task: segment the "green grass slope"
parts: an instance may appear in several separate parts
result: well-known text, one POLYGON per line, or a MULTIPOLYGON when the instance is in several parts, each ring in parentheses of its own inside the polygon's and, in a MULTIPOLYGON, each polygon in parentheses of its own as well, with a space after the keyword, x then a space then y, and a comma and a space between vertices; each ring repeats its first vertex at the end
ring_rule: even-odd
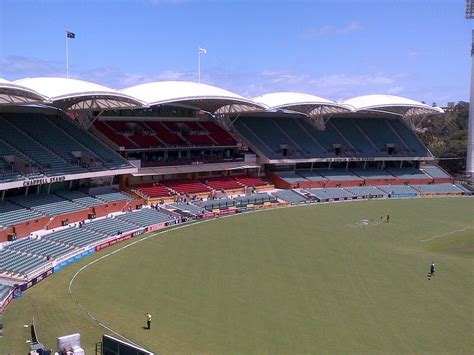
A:
MULTIPOLYGON (((148 349, 161 353, 183 352, 214 353, 424 353, 471 353, 474 348, 473 256, 474 252, 474 199, 462 198, 368 201, 281 209, 226 218, 172 231, 134 245, 89 267, 80 273, 73 284, 73 291, 78 299, 98 320, 148 349), (147 310, 154 315, 152 330, 143 329, 147 310), (429 281, 427 274, 432 259, 437 264, 437 275, 429 281), (390 223, 379 223, 380 216, 390 213, 390 223), (366 227, 357 223, 364 219, 370 220, 366 227)), ((53 346, 57 336, 79 331, 87 353, 93 353, 95 343, 105 331, 74 303, 66 289, 75 271, 90 261, 124 245, 122 244, 99 253, 54 275, 25 293, 23 299, 14 302, 4 316, 5 336, 0 342, 0 353, 24 354, 28 334, 23 326, 34 316, 39 329, 40 341, 53 346)))

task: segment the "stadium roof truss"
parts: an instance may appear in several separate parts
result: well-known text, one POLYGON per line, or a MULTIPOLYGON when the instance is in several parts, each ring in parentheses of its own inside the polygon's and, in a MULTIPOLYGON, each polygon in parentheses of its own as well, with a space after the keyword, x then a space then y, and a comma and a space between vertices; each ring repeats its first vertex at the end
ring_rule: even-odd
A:
POLYGON ((344 104, 352 106, 356 112, 361 112, 365 111, 372 112, 377 112, 387 114, 393 114, 401 116, 414 130, 420 129, 422 122, 429 116, 445 113, 441 107, 430 106, 423 103, 402 97, 390 95, 367 95, 352 98, 344 101, 344 104))
POLYGON ((353 110, 351 106, 339 103, 313 95, 303 93, 289 92, 276 92, 267 94, 254 98, 253 100, 266 106, 271 110, 278 110, 280 109, 287 110, 303 114, 310 117, 316 117, 334 114, 334 113, 349 112, 353 110))
POLYGON ((143 84, 120 90, 119 92, 127 94, 145 102, 150 106, 161 105, 173 105, 187 107, 207 112, 213 115, 223 115, 231 113, 265 110, 265 106, 246 98, 226 90, 209 85, 198 83, 182 81, 163 81, 143 84))
POLYGON ((34 104, 41 104, 51 102, 48 98, 31 89, 8 81, 0 78, 0 105, 11 105, 34 104))
POLYGON ((52 105, 60 109, 76 111, 81 110, 95 110, 118 109, 141 107, 146 107, 146 103, 135 98, 107 87, 84 81, 73 79, 47 77, 43 78, 29 78, 20 80, 15 82, 33 90, 40 92, 50 98, 52 105))

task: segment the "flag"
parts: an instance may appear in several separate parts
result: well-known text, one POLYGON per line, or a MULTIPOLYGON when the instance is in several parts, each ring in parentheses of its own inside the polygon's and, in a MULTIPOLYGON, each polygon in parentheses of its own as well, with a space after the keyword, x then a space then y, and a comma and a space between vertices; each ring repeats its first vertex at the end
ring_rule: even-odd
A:
POLYGON ((66 30, 67 38, 69 38, 74 39, 75 37, 75 33, 67 31, 66 30))
POLYGON ((207 54, 207 50, 204 48, 199 47, 198 50, 199 53, 207 54))

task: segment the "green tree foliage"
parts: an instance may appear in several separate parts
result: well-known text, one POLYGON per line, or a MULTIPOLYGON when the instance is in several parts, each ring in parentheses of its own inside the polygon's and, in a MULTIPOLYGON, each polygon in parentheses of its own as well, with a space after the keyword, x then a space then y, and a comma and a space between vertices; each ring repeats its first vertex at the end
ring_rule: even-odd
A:
POLYGON ((455 110, 441 115, 432 116, 423 122, 424 132, 418 135, 424 143, 428 147, 435 157, 440 158, 439 165, 452 174, 461 174, 465 172, 466 167, 467 145, 468 123, 468 106, 465 102, 457 105, 455 110), (455 159, 443 160, 442 158, 459 158, 455 159))

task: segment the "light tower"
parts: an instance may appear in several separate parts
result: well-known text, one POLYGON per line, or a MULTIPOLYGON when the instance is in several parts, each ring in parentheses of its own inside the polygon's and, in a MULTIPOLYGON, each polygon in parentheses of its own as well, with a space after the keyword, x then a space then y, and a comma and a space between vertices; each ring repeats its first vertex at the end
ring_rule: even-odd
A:
MULTIPOLYGON (((471 182, 474 181, 474 30, 472 30, 471 49, 471 76, 470 99, 469 110, 468 133, 467 152, 466 173, 470 178, 471 182)), ((474 19, 474 0, 466 0, 466 19, 474 19)))

